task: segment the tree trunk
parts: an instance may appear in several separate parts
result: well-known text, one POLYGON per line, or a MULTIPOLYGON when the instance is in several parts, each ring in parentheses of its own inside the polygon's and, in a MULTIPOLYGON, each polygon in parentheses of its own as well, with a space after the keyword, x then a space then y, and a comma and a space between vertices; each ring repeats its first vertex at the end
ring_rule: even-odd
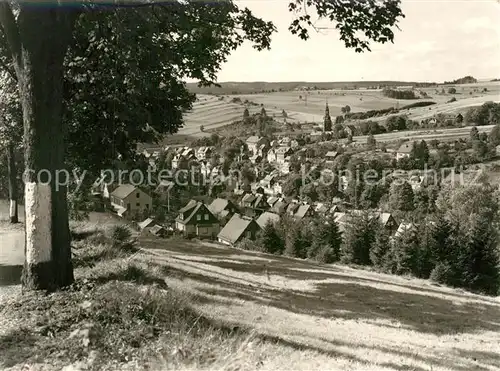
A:
POLYGON ((55 183, 57 170, 64 169, 64 129, 62 119, 63 62, 71 37, 77 15, 75 8, 56 5, 50 6, 39 6, 35 3, 22 2, 20 6, 20 12, 16 22, 9 4, 0 4, 0 20, 4 29, 14 60, 23 112, 25 159, 25 221, 26 229, 25 260, 22 278, 23 289, 32 290, 37 289, 52 290, 69 285, 74 281, 71 253, 66 187, 55 183))
POLYGON ((18 217, 18 197, 17 170, 15 157, 14 146, 14 142, 8 142, 8 176, 9 180, 8 184, 9 188, 10 212, 9 214, 10 218, 10 222, 14 224, 19 222, 18 217))

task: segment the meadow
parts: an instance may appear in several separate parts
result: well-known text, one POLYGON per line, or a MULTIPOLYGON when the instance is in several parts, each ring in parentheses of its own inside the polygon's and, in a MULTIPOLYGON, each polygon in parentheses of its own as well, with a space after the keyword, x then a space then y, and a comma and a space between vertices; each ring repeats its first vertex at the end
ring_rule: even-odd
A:
POLYGON ((424 280, 386 275, 339 265, 321 265, 313 262, 234 249, 206 242, 156 238, 146 233, 139 237, 136 248, 126 250, 118 245, 109 230, 85 223, 73 226, 76 283, 66 291, 49 295, 33 293, 22 295, 14 286, 0 303, 0 368, 13 371, 61 369, 70 370, 242 370, 309 370, 314 369, 370 371, 423 370, 444 371, 499 370, 500 298, 480 296, 460 290, 441 287, 424 280))
MULTIPOLYGON (((456 94, 448 94, 448 86, 443 86, 416 88, 417 91, 428 95, 415 100, 405 100, 389 98, 383 95, 382 89, 368 89, 364 88, 352 89, 306 90, 298 88, 284 91, 285 88, 291 89, 293 85, 274 86, 275 91, 248 93, 253 83, 235 83, 225 89, 202 90, 212 94, 198 94, 198 100, 190 112, 185 115, 185 126, 179 130, 178 135, 200 136, 205 134, 199 128, 203 126, 205 132, 228 125, 242 118, 246 106, 251 114, 259 112, 263 106, 269 116, 274 116, 278 122, 283 122, 282 111, 286 112, 288 122, 293 123, 315 122, 319 123, 323 120, 326 102, 330 108, 330 116, 334 117, 342 114, 342 107, 349 106, 352 112, 361 112, 391 108, 400 108, 413 103, 425 101, 431 101, 437 103, 429 107, 411 108, 400 113, 404 113, 414 120, 419 120, 431 117, 439 113, 453 113, 464 112, 468 107, 480 105, 488 101, 500 101, 500 82, 482 82, 474 84, 455 85, 456 94), (224 95, 216 93, 230 91, 246 93, 224 95), (453 97, 457 101, 448 103, 453 97), (240 102, 235 102, 235 98, 239 98, 240 102)), ((386 120, 388 116, 374 118, 380 121, 386 120)))

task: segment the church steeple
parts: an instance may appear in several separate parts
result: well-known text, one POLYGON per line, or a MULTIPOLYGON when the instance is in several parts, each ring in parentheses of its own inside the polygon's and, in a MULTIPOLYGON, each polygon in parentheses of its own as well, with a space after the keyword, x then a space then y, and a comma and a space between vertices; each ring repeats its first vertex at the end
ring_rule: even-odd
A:
POLYGON ((326 132, 332 131, 332 122, 329 111, 328 103, 326 103, 325 113, 324 118, 323 127, 323 131, 326 132))

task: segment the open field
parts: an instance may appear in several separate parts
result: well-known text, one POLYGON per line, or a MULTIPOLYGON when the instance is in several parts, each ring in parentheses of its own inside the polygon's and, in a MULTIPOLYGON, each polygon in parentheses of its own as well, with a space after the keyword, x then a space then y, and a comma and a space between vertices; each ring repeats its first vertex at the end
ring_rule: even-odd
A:
POLYGON ((500 301, 496 298, 488 298, 430 284, 426 281, 385 275, 338 266, 321 265, 310 262, 232 249, 209 243, 161 240, 143 236, 141 244, 148 252, 139 259, 166 265, 169 274, 166 280, 168 286, 190 294, 196 298, 196 308, 208 317, 252 329, 258 334, 280 340, 294 347, 295 351, 277 352, 271 357, 265 357, 267 351, 258 347, 252 352, 242 355, 235 361, 244 365, 256 350, 265 359, 258 369, 265 370, 284 369, 307 370, 314 369, 347 370, 446 370, 451 371, 500 370, 500 301))
MULTIPOLYGON (((184 115, 185 123, 184 127, 180 129, 178 134, 183 135, 203 135, 199 128, 203 125, 205 131, 227 125, 243 118, 243 113, 246 106, 251 114, 260 112, 261 107, 253 105, 245 105, 241 103, 232 102, 232 97, 224 97, 221 101, 218 97, 209 95, 198 95, 198 101, 194 103, 192 111, 184 115)), ((272 115, 281 116, 281 110, 265 107, 267 114, 272 115)))
MULTIPOLYGON (((472 126, 466 126, 468 127, 456 128, 432 129, 424 129, 380 134, 374 135, 375 139, 379 142, 392 142, 404 139, 405 140, 422 140, 429 141, 435 139, 443 142, 450 141, 454 141, 461 138, 465 138, 469 137, 472 126)), ((485 126, 477 126, 478 131, 488 133, 489 133, 495 125, 489 125, 485 126)), ((357 136, 353 138, 355 142, 366 143, 368 136, 357 136)))
MULTIPOLYGON (((282 121, 282 109, 286 112, 288 117, 287 122, 322 122, 324 114, 325 105, 328 101, 331 116, 341 115, 341 108, 347 105, 351 106, 351 112, 362 112, 373 110, 392 108, 400 108, 413 103, 425 101, 432 101, 437 104, 427 107, 413 108, 397 114, 407 114, 411 119, 418 120, 431 117, 439 113, 454 113, 462 112, 472 106, 477 106, 489 101, 500 102, 500 82, 485 82, 483 83, 456 85, 457 94, 440 93, 442 88, 447 92, 448 87, 418 88, 417 91, 425 92, 429 97, 413 100, 402 100, 394 99, 383 96, 382 91, 372 89, 340 90, 282 91, 266 93, 217 96, 200 94, 192 110, 185 117, 185 126, 179 131, 178 135, 199 136, 205 134, 200 131, 201 124, 207 130, 224 126, 242 118, 245 106, 247 106, 251 114, 259 112, 262 104, 269 116, 275 115, 277 121, 282 121), (240 98, 242 102, 249 101, 257 105, 232 102, 233 98, 240 98), (453 97, 457 98, 456 102, 446 103, 453 97), (485 87, 488 91, 482 92, 485 87)), ((372 119, 380 121, 386 120, 387 116, 372 119)))

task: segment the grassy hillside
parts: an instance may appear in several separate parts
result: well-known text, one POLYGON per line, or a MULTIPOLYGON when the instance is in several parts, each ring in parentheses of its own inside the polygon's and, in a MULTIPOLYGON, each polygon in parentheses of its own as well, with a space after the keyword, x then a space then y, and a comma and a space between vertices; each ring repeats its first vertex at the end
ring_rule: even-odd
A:
POLYGON ((11 293, 0 302, 0 368, 12 370, 33 369, 59 369, 71 365, 67 370, 141 370, 270 370, 283 369, 306 370, 316 369, 365 371, 422 370, 444 371, 497 370, 500 359, 498 353, 500 300, 431 285, 425 281, 377 274, 341 266, 331 266, 227 248, 208 243, 156 239, 144 234, 138 241, 143 250, 135 251, 113 243, 111 231, 79 226, 73 233, 77 282, 69 290, 51 295, 11 293))

